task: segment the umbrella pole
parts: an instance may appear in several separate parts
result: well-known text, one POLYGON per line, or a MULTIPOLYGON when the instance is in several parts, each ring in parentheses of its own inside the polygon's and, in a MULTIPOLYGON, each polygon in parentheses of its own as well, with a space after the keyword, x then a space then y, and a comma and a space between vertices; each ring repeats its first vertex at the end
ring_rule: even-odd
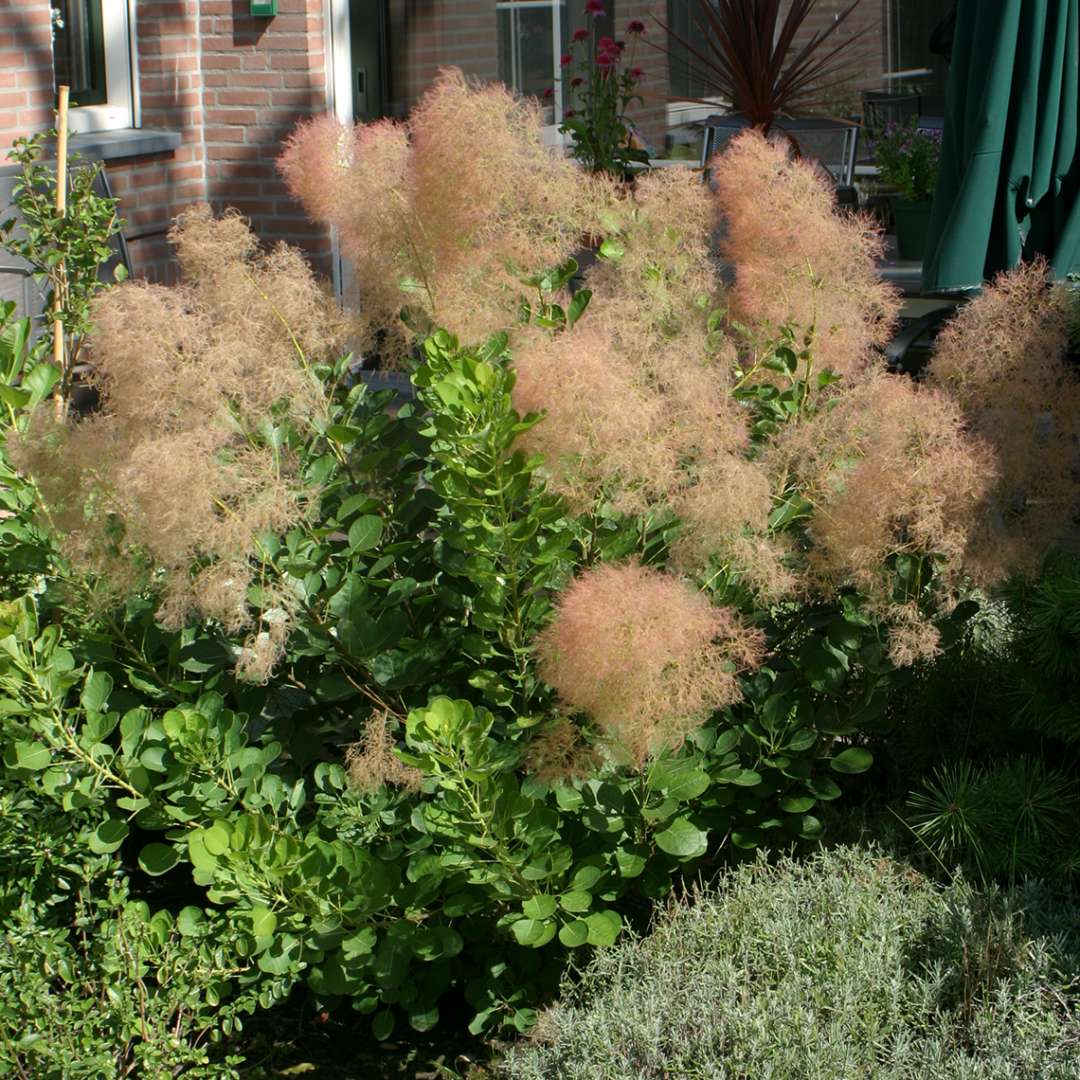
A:
MULTIPOLYGON (((57 418, 62 421, 66 419, 66 403, 68 388, 68 374, 66 370, 64 328, 60 314, 63 308, 63 292, 66 285, 65 265, 61 262, 57 268, 54 284, 53 361, 60 375, 60 391, 56 399, 57 418)), ((63 85, 59 87, 56 189, 56 209, 58 217, 62 219, 66 215, 68 116, 70 87, 63 85)))

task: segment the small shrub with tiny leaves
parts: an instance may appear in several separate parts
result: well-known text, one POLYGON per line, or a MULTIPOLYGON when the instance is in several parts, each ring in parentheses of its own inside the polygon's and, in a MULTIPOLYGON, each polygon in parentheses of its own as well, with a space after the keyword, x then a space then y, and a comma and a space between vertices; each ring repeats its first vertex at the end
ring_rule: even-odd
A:
POLYGON ((806 862, 752 863, 668 908, 650 934, 598 954, 555 1006, 543 1013, 530 1038, 510 1048, 499 1074, 514 1080, 659 1080, 674 1076, 799 1078, 803 1080, 1037 1080, 1067 1080, 1080 1071, 1080 1014, 1076 990, 1076 943, 1056 933, 1080 916, 1075 898, 1044 927, 1034 924, 1043 904, 1035 892, 986 896, 959 882, 945 889, 872 849, 837 848, 806 862))

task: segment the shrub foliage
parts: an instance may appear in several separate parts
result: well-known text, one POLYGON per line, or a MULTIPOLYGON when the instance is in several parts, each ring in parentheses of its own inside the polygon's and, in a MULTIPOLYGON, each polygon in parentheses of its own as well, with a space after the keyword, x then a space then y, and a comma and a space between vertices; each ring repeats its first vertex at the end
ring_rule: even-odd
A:
MULTIPOLYGON (((7 359, 0 614, 4 790, 71 819, 73 840, 102 857, 94 896, 119 912, 146 903, 153 958, 121 969, 140 986, 152 970, 184 970, 195 1000, 230 1008, 178 1013, 164 974, 151 996, 183 1054, 304 982, 321 1003, 351 1002, 385 1039, 404 1016, 419 1031, 435 1025, 445 998, 469 1004, 472 1030, 530 1026, 574 950, 606 946, 679 880, 756 851, 813 844, 844 779, 871 766, 861 733, 876 724, 898 666, 946 648, 977 606, 964 600, 978 545, 1005 528, 1011 564, 1045 547, 1067 523, 1024 508, 1044 491, 1006 463, 945 357, 927 386, 883 374, 878 352, 896 301, 872 276, 873 237, 863 221, 838 217, 811 169, 751 132, 718 165, 722 191, 757 190, 723 205, 737 286, 723 286, 709 253, 720 208, 704 188, 672 173, 621 191, 545 155, 536 111, 449 73, 430 91, 407 129, 384 123, 348 133, 321 122, 297 133, 283 161, 291 185, 360 254, 369 340, 409 363, 415 401, 367 391, 339 344, 346 329, 295 252, 260 252, 241 220, 193 210, 173 233, 186 281, 172 288, 122 284, 99 301, 93 342, 101 412, 61 423, 37 408, 55 380, 16 331, 7 359), (583 273, 572 253, 585 234, 597 245, 597 264, 583 273), (476 201, 461 183, 467 166, 486 180, 476 201)), ((114 970, 129 924, 88 901, 101 970, 114 970)), ((45 988, 87 1010, 89 987, 57 969, 45 988)), ((970 319, 1029 297, 1021 273, 970 319)), ((1030 434, 1035 382, 1002 429, 1030 434)), ((1031 467, 1060 444, 1027 439, 1031 467)), ((132 1042, 136 1056, 162 1045, 146 1032, 132 1042)))

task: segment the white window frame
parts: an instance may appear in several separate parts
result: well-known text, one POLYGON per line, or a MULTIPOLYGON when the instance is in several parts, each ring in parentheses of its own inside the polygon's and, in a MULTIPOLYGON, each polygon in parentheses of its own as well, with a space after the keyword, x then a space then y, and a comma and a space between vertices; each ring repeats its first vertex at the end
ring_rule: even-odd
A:
POLYGON ((135 0, 101 0, 106 87, 106 103, 73 107, 69 114, 69 130, 74 134, 135 128, 141 126, 137 73, 137 41, 135 29, 135 0))
MULTIPOLYGON (((514 12, 527 9, 550 9, 552 22, 553 60, 552 83, 554 91, 553 103, 555 123, 543 127, 543 140, 546 145, 561 147, 566 146, 567 138, 559 130, 563 113, 563 83, 560 59, 562 52, 562 4, 565 0, 497 0, 495 5, 496 13, 503 11, 514 12)), ((518 89, 512 84, 515 80, 512 72, 510 89, 518 89)), ((515 54, 511 51, 512 60, 515 54)))

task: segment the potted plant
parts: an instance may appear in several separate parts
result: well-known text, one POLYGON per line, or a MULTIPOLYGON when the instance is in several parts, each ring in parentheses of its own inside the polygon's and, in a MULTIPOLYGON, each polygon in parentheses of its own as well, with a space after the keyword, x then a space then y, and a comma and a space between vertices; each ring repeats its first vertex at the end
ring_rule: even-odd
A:
POLYGON ((939 131, 919 129, 914 118, 904 124, 890 123, 874 142, 874 153, 880 179, 889 186, 896 189, 890 200, 897 240, 898 254, 901 259, 920 260, 924 257, 929 227, 933 195, 937 180, 941 147, 941 136, 939 131))
POLYGON ((861 1, 853 0, 839 11, 831 12, 815 31, 809 21, 819 0, 793 0, 785 6, 780 0, 697 0, 694 28, 688 39, 661 21, 672 46, 686 56, 689 69, 704 88, 709 99, 684 99, 710 105, 722 100, 748 124, 768 134, 776 118, 808 113, 827 105, 836 86, 845 81, 842 71, 845 51, 867 32, 863 29, 843 38, 833 37, 861 1))
POLYGON ((642 100, 636 86, 646 73, 636 65, 634 56, 638 40, 646 29, 640 20, 631 20, 626 32, 631 44, 628 51, 625 41, 601 35, 597 20, 604 15, 603 0, 587 0, 585 11, 591 27, 575 31, 568 51, 561 59, 564 87, 564 99, 568 104, 560 132, 571 136, 573 155, 585 169, 594 172, 606 172, 619 178, 629 178, 634 165, 648 163, 649 155, 642 147, 636 146, 633 128, 626 115, 632 104, 642 100))

